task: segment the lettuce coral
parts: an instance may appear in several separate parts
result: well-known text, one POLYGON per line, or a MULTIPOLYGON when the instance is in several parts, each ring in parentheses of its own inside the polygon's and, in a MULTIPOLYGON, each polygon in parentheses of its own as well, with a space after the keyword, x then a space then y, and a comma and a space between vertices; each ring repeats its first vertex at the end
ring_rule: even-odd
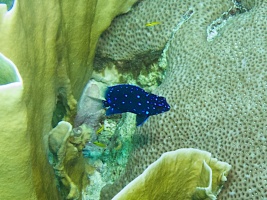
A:
POLYGON ((31 172, 31 156, 31 152, 29 146, 30 142, 27 133, 27 111, 25 103, 22 101, 23 89, 23 83, 20 75, 15 65, 8 59, 4 55, 0 54, 0 71, 1 69, 0 78, 0 116, 1 138, 0 150, 1 154, 0 173, 1 173, 0 180, 2 189, 0 195, 0 199, 18 199, 18 197, 28 199, 34 199, 34 187, 31 182, 31 179, 27 178, 31 172))
MULTIPOLYGON (((67 113, 66 119, 72 122, 75 114, 76 102, 80 95, 85 84, 91 76, 96 44, 99 36, 110 24, 112 19, 117 15, 129 11, 132 5, 137 0, 129 0, 125 1, 115 0, 108 1, 104 0, 58 1, 16 0, 12 10, 8 11, 6 5, 0 4, 0 51, 15 63, 23 80, 23 89, 17 89, 17 97, 7 95, 9 91, 5 91, 5 98, 1 98, 1 110, 1 127, 6 127, 2 138, 5 142, 1 156, 13 160, 13 164, 7 168, 16 175, 19 171, 25 170, 12 183, 6 184, 10 179, 6 176, 1 177, 2 190, 11 192, 9 186, 13 185, 13 199, 60 199, 55 184, 53 171, 48 162, 47 155, 48 148, 47 137, 50 130, 53 112, 60 98, 64 100, 67 113), (20 188, 24 188, 26 193, 21 193, 20 188), (21 157, 15 156, 20 151, 21 157), (17 147, 16 154, 14 148, 17 147)), ((6 170, 5 166, 1 165, 1 171, 6 170)), ((10 199, 4 195, 2 199, 10 199)), ((8 88, 12 94, 13 89, 8 88)))
POLYGON ((216 159, 212 158, 210 153, 196 149, 192 149, 181 149, 174 151, 164 153, 158 160, 153 163, 140 175, 130 183, 113 198, 113 200, 134 200, 138 199, 147 200, 151 199, 182 200, 187 200, 192 199, 196 200, 205 199, 209 199, 214 200, 219 192, 223 184, 227 180, 226 177, 231 167, 228 163, 221 162, 216 159))

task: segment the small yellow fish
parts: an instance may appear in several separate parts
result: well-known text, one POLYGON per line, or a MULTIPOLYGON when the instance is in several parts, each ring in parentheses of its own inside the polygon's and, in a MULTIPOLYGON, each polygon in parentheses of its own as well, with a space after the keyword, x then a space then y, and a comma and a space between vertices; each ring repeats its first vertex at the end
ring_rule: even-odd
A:
POLYGON ((95 142, 92 143, 95 145, 103 148, 107 147, 105 146, 107 145, 100 142, 95 141, 95 142))
POLYGON ((162 23, 160 22, 157 21, 153 22, 147 23, 144 25, 148 27, 158 25, 162 23))
POLYGON ((120 141, 119 140, 117 147, 116 145, 115 150, 120 150, 122 146, 122 142, 120 141))
POLYGON ((96 132, 96 134, 100 134, 104 129, 104 124, 102 125, 101 126, 96 132))

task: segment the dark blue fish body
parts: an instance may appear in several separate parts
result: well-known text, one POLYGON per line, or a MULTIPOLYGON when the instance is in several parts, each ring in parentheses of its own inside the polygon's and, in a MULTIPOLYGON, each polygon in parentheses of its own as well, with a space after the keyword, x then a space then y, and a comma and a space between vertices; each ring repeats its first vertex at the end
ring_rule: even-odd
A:
POLYGON ((119 113, 130 112, 137 114, 136 123, 137 121, 137 126, 141 125, 150 116, 159 114, 168 111, 170 107, 165 98, 160 96, 155 95, 147 92, 141 88, 133 85, 124 84, 108 87, 105 93, 105 101, 103 101, 105 107, 109 107, 106 111, 106 115, 119 114, 119 113))

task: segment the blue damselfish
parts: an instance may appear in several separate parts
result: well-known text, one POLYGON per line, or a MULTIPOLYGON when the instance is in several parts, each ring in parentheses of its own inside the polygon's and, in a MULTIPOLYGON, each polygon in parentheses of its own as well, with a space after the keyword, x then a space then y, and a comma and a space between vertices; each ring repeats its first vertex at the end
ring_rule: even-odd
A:
POLYGON ((117 85, 108 87, 105 93, 105 99, 103 102, 104 106, 108 108, 106 111, 106 116, 127 112, 131 112, 137 114, 136 121, 137 127, 143 123, 147 120, 149 116, 159 114, 170 110, 170 107, 165 98, 154 94, 148 93, 141 88, 134 85, 126 84, 117 85))

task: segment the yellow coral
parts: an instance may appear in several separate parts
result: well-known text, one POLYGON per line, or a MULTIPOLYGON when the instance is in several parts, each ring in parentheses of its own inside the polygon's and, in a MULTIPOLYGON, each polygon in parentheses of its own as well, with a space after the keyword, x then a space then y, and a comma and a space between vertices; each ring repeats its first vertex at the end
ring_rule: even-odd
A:
POLYGON ((32 162, 32 157, 30 148, 31 142, 29 139, 27 132, 27 109, 26 104, 22 101, 23 89, 23 84, 20 76, 14 64, 0 53, 0 78, 1 82, 0 87, 0 121, 1 133, 0 131, 1 138, 0 153, 1 157, 0 172, 1 173, 0 180, 2 189, 0 193, 0 199, 4 199, 8 200, 21 198, 26 199, 37 199, 35 193, 32 179, 28 178, 31 174, 32 166, 28 164, 32 162))
POLYGON ((178 200, 192 200, 190 199, 199 200, 214 200, 219 192, 222 186, 225 181, 231 166, 224 162, 217 161, 217 159, 211 158, 211 154, 205 151, 194 149, 180 149, 175 151, 164 153, 158 160, 153 163, 140 175, 130 183, 112 199, 115 200, 134 200, 138 199, 147 200, 153 199, 178 200))
MULTIPOLYGON (((7 168, 16 175, 18 171, 23 171, 21 181, 14 180, 6 184, 10 178, 3 176, 0 182, 2 186, 2 191, 8 191, 16 199, 60 199, 56 189, 53 171, 47 160, 47 137, 51 127, 52 116, 59 90, 64 90, 64 97, 70 110, 71 115, 75 113, 76 103, 85 84, 91 76, 92 70, 92 62, 94 57, 96 44, 100 35, 109 25, 112 19, 117 15, 128 11, 135 0, 122 1, 118 0, 95 0, 91 1, 85 0, 51 1, 17 0, 11 10, 7 12, 6 6, 0 4, 0 51, 15 63, 22 76, 24 89, 12 88, 20 91, 14 96, 6 95, 14 90, 5 91, 5 96, 1 100, 1 128, 6 127, 2 134, 7 136, 2 138, 6 144, 1 146, 6 150, 1 151, 1 157, 7 158, 7 151, 14 164, 7 168), (16 153, 20 151, 21 157, 14 157, 13 147, 17 147, 16 153), (13 192, 7 188, 13 184, 13 192), (26 196, 21 194, 24 188, 26 196)), ((1 165, 0 170, 6 171, 5 165, 1 165)), ((4 196, 0 199, 11 199, 4 196)), ((72 120, 72 116, 65 118, 72 120)))

